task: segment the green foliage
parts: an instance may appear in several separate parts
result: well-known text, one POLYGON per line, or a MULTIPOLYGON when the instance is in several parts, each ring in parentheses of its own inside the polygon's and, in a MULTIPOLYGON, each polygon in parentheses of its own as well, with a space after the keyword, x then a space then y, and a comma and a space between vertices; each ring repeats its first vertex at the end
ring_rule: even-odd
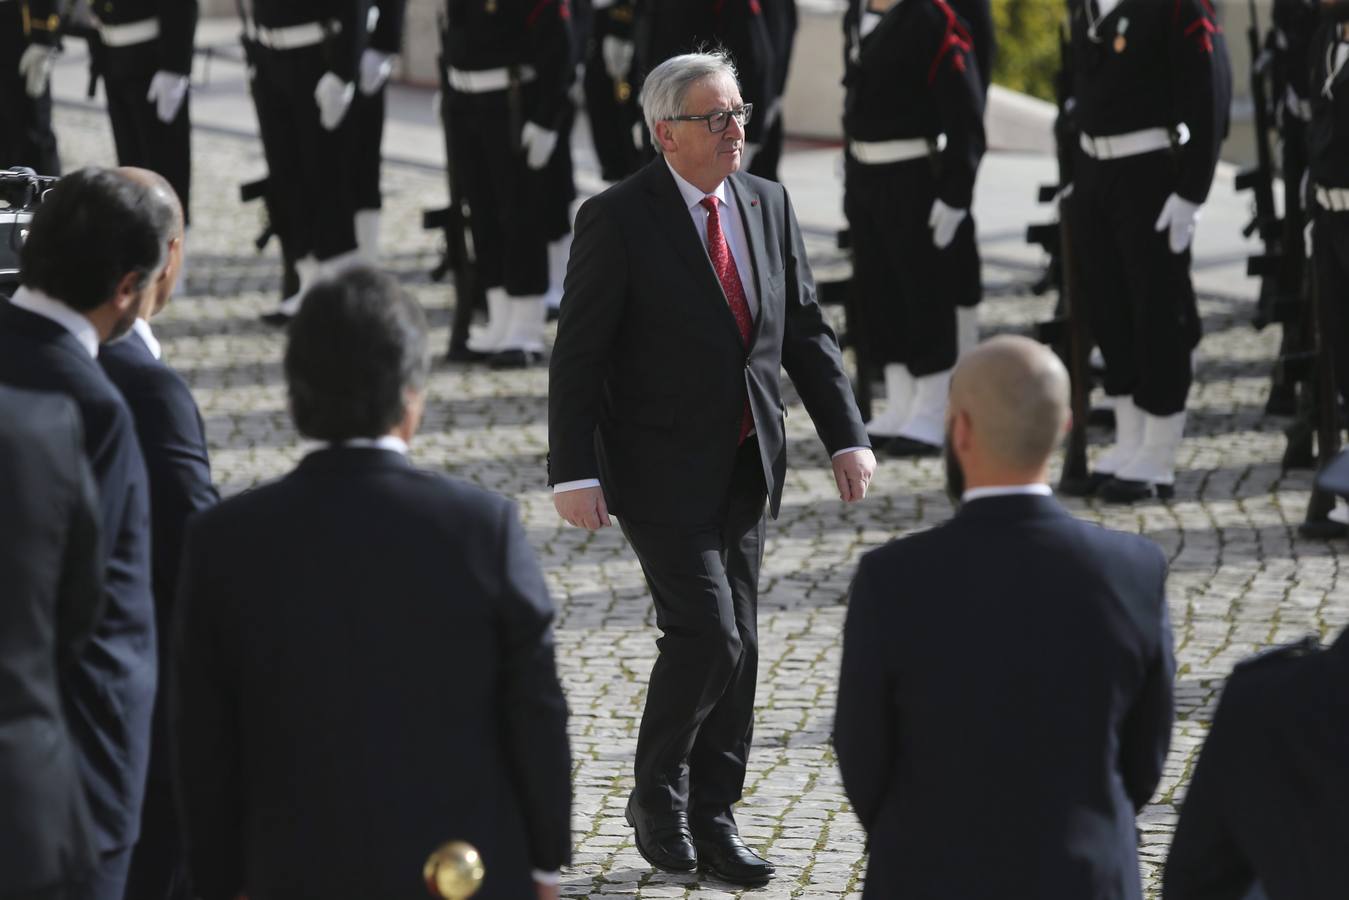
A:
POLYGON ((991 0, 997 45, 993 81, 1010 89, 1023 92, 1052 102, 1054 98, 1054 78, 1059 68, 1059 25, 1066 20, 1066 0, 991 0))

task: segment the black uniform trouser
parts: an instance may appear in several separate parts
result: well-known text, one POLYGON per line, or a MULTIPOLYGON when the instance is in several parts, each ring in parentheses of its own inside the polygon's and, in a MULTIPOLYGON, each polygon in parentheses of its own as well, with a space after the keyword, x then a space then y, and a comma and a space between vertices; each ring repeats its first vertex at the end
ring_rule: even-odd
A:
POLYGON ((659 654, 651 672, 636 751, 634 799, 643 810, 657 815, 686 810, 694 830, 707 833, 735 828, 731 807, 741 799, 752 736, 758 660, 757 591, 764 544, 766 490, 757 438, 751 436, 739 447, 730 486, 720 519, 701 528, 643 523, 620 517, 621 528, 635 551, 652 595, 661 636, 657 641, 659 654))
POLYGON ((1313 230, 1313 264, 1319 303, 1324 304, 1326 321, 1332 324, 1328 334, 1321 336, 1332 356, 1337 389, 1341 398, 1349 398, 1349 212, 1334 212, 1323 209, 1318 204, 1315 208, 1315 222, 1313 230))
POLYGON ((625 101, 620 101, 615 94, 615 84, 605 71, 603 58, 597 40, 587 61, 583 83, 588 121, 593 144, 600 164, 602 180, 611 182, 618 181, 635 172, 641 163, 640 154, 633 138, 633 126, 641 120, 634 93, 625 101))
POLYGON ((925 158, 890 164, 863 164, 846 155, 844 208, 849 224, 854 270, 854 285, 865 320, 864 337, 870 342, 871 358, 876 365, 904 364, 914 376, 930 375, 953 368, 957 355, 956 306, 974 306, 982 298, 979 260, 972 214, 961 224, 951 244, 940 250, 934 246, 928 220, 937 193, 932 160, 925 158))
POLYGON ((454 94, 450 106, 452 119, 449 125, 454 163, 471 212, 471 229, 480 281, 484 288, 502 286, 512 296, 543 295, 549 287, 545 215, 549 168, 529 170, 519 143, 519 129, 524 121, 513 122, 504 90, 478 94, 454 94))
POLYGON ((778 166, 781 160, 785 139, 783 117, 780 113, 771 125, 764 130, 761 147, 752 160, 749 169, 749 173, 775 181, 779 180, 778 166))
POLYGON ((163 175, 178 195, 186 216, 190 218, 191 130, 189 110, 190 96, 185 98, 174 120, 166 124, 158 118, 155 103, 146 98, 153 77, 159 69, 155 42, 149 42, 123 47, 104 47, 100 53, 109 116, 119 164, 149 169, 163 175))
POLYGON ((60 166, 55 135, 51 123, 52 102, 49 88, 40 98, 30 98, 25 89, 25 79, 19 75, 18 64, 29 43, 23 34, 20 2, 0 2, 0 168, 27 166, 44 175, 60 175, 60 166))
POLYGON ((569 100, 565 106, 565 114, 559 126, 557 146, 545 167, 546 183, 542 213, 542 222, 545 239, 550 243, 561 239, 571 231, 571 205, 576 197, 573 162, 571 151, 571 138, 575 117, 574 109, 569 100))
POLYGON ((323 47, 317 46, 279 51, 258 47, 255 54, 256 74, 253 92, 274 203, 280 205, 280 219, 287 224, 286 245, 296 260, 311 255, 322 261, 356 249, 350 184, 349 180, 351 112, 334 132, 323 129, 313 91, 327 67, 323 47))
POLYGON ((1155 230, 1155 222, 1177 181, 1171 153, 1160 151, 1101 162, 1077 153, 1073 193, 1067 204, 1078 282, 1090 320, 1093 338, 1101 349, 1105 364, 1104 388, 1109 396, 1131 396, 1140 409, 1157 417, 1183 412, 1192 378, 1191 353, 1200 339, 1200 323, 1190 273, 1191 252, 1171 253, 1168 232, 1155 230))
POLYGON ((386 115, 386 85, 374 94, 366 95, 357 89, 350 112, 353 147, 353 192, 354 210, 378 209, 382 207, 381 181, 382 139, 386 115))

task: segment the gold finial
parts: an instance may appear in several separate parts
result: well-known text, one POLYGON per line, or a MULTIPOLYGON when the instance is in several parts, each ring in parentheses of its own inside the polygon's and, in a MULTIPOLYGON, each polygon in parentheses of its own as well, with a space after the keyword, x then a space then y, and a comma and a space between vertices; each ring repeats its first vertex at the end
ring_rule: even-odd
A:
POLYGON ((485 874, 485 869, 479 853, 471 844, 461 841, 452 841, 441 846, 430 855, 423 869, 424 880, 431 895, 446 900, 466 900, 478 891, 485 874))

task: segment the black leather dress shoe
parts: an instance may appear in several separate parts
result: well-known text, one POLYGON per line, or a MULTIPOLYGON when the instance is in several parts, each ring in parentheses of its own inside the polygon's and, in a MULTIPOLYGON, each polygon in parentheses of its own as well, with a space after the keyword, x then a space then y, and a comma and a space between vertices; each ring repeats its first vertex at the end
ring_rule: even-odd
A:
POLYGON ((1087 475, 1076 478, 1065 477, 1061 480, 1057 490, 1061 495, 1077 497, 1085 497, 1094 495, 1107 482, 1113 478, 1113 474, 1095 471, 1090 471, 1087 475))
POLYGON ((897 436, 884 445, 884 452, 891 457, 908 458, 928 457, 940 455, 942 447, 902 436, 897 436))
POLYGON ((1104 501, 1116 503, 1131 503, 1156 497, 1163 500, 1168 500, 1174 498, 1174 485, 1154 484, 1149 482, 1112 477, 1101 485, 1097 493, 1104 501))
POLYGON ((543 357, 541 353, 519 349, 512 349, 500 351, 490 356, 488 360, 489 366, 494 369, 510 369, 527 368, 542 361, 543 357))
POLYGON ((695 839, 699 869, 725 882, 746 886, 759 886, 767 883, 775 873, 775 867, 747 846, 737 833, 726 833, 695 839))
POLYGON ((665 814, 659 817, 648 815, 630 800, 625 813, 626 822, 634 828, 636 846, 641 856, 655 868, 672 872, 691 872, 699 865, 686 815, 682 812, 665 814))

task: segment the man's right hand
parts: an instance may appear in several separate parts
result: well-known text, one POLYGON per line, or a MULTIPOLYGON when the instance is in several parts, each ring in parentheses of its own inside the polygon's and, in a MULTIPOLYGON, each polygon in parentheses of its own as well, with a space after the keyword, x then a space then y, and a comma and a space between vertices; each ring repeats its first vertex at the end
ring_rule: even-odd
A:
POLYGON ((601 487, 586 487, 554 494, 554 503, 559 515, 571 525, 593 531, 612 525, 601 487))

